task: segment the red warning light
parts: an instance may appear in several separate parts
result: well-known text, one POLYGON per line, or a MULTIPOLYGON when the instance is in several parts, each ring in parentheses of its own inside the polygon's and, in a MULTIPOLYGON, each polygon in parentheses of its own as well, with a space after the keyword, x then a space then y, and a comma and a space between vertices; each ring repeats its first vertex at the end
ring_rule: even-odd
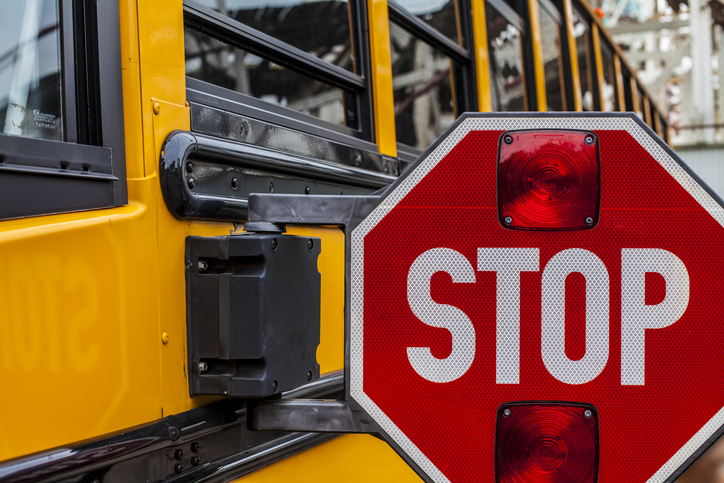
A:
POLYGON ((591 228, 598 223, 600 192, 600 168, 597 137, 592 133, 581 131, 547 130, 537 130, 505 132, 500 139, 498 174, 498 206, 500 223, 507 228, 529 230, 578 230, 591 228))
POLYGON ((510 403, 502 405, 498 412, 496 435, 496 483, 550 483, 555 482, 578 483, 596 483, 598 468, 598 430, 597 413, 594 407, 586 404, 548 403, 510 403))

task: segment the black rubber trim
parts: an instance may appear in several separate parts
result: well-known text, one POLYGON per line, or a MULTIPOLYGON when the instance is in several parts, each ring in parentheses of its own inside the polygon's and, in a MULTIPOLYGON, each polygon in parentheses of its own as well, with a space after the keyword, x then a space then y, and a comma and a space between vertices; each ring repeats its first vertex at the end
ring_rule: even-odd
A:
MULTIPOLYGON (((222 432, 238 429, 240 438, 247 434, 247 439, 253 440, 254 433, 246 430, 246 399, 230 399, 220 401, 151 423, 71 447, 61 448, 0 464, 0 482, 7 483, 60 481, 102 481, 105 474, 115 477, 114 481, 155 481, 160 473, 165 481, 191 482, 206 482, 229 481, 335 438, 337 434, 283 433, 256 433, 259 444, 253 443, 242 451, 216 459, 214 454, 206 455, 210 460, 196 467, 185 469, 182 474, 169 476, 157 469, 169 464, 167 454, 173 454, 175 447, 187 447, 191 441, 207 441, 211 438, 221 438, 222 432)), ((297 397, 335 397, 341 394, 343 386, 342 370, 323 375, 318 381, 281 395, 293 394, 297 397)))

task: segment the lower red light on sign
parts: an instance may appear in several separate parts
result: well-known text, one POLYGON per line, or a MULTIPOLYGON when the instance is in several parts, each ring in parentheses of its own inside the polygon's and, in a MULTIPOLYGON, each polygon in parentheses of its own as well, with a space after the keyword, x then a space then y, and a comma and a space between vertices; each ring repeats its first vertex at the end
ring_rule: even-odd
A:
POLYGON ((583 404, 545 403, 515 403, 505 404, 499 408, 496 432, 496 483, 541 483, 556 482, 579 483, 593 483, 597 481, 598 465, 598 430, 597 411, 591 406, 583 404))

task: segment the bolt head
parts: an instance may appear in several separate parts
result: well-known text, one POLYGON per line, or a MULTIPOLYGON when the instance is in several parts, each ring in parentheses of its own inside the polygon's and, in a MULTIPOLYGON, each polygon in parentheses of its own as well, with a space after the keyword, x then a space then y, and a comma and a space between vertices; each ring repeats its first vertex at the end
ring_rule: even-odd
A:
POLYGON ((239 185, 239 182, 237 178, 236 177, 232 179, 231 184, 233 189, 237 189, 239 185))
POLYGON ((200 448, 200 447, 199 443, 195 442, 194 441, 191 445, 191 448, 192 452, 198 452, 200 448))
POLYGON ((275 379, 272 384, 272 388, 273 392, 276 392, 278 388, 278 383, 275 379))
POLYGON ((204 260, 199 260, 197 265, 200 272, 205 272, 208 268, 208 262, 207 262, 204 260))
POLYGON ((198 466, 200 463, 200 458, 197 456, 193 456, 191 460, 191 464, 194 466, 198 466))
POLYGON ((153 110, 154 114, 158 115, 160 113, 161 107, 159 103, 157 102, 156 101, 153 105, 153 110))
POLYGON ((592 225, 594 221, 595 220, 591 217, 587 217, 585 220, 585 223, 588 225, 592 225))
POLYGON ((194 178, 189 178, 187 182, 189 188, 192 189, 193 189, 195 185, 195 181, 194 178))
POLYGON ((591 418, 593 414, 591 410, 585 410, 584 413, 584 415, 586 419, 590 419, 591 418))
POLYGON ((164 345, 168 343, 170 339, 168 332, 163 332, 161 338, 164 345))
POLYGON ((198 363, 198 370, 200 374, 205 373, 208 369, 208 365, 206 362, 202 361, 198 363))
POLYGON ((591 136, 586 136, 585 139, 585 143, 589 145, 593 144, 594 140, 595 139, 591 136))
POLYGON ((184 456, 183 451, 184 450, 178 449, 177 449, 174 454, 175 459, 180 460, 182 460, 184 456))
POLYGON ((183 465, 181 463, 177 463, 174 467, 174 469, 175 473, 179 474, 182 473, 183 469, 183 465))
POLYGON ((508 135, 507 134, 504 138, 504 142, 507 144, 512 144, 513 140, 512 136, 508 135))
POLYGON ((503 412, 503 416, 507 418, 508 417, 510 417, 511 413, 510 409, 505 408, 503 412))
POLYGON ((311 190, 309 186, 305 187, 305 194, 310 194, 311 190))
POLYGON ((278 243, 277 239, 273 239, 271 245, 273 250, 276 250, 278 246, 278 243))
POLYGON ((308 371, 307 376, 307 380, 310 381, 311 381, 311 380, 313 376, 313 375, 312 371, 308 371))
POLYGON ((192 162, 187 162, 186 169, 187 167, 187 172, 192 172, 194 167, 192 162))
POLYGON ((313 248, 314 244, 312 239, 309 239, 308 242, 308 247, 311 251, 313 248))
POLYGON ((504 218, 504 222, 507 226, 508 225, 512 224, 513 220, 512 217, 508 216, 504 218))

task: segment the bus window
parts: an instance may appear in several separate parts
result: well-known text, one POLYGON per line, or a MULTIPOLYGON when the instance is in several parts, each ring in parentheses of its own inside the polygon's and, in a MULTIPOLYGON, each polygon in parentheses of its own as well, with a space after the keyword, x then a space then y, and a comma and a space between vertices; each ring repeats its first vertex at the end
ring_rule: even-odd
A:
POLYGON ((397 0, 397 4, 416 16, 454 42, 462 45, 460 31, 459 8, 457 0, 444 0, 432 2, 421 2, 418 0, 397 0))
POLYGON ((591 52, 590 25, 588 21, 578 10, 574 8, 573 23, 573 35, 575 38, 578 61, 580 82, 582 98, 582 107, 584 111, 594 111, 593 79, 593 73, 592 68, 593 62, 591 52))
POLYGON ((547 111, 566 111, 565 88, 561 50, 561 27, 563 23, 560 12, 556 8, 549 0, 539 0, 540 7, 539 11, 541 38, 546 40, 541 43, 545 76, 547 111))
POLYGON ((508 5, 502 2, 495 2, 495 8, 490 1, 486 1, 485 6, 487 29, 491 98, 493 111, 528 111, 524 77, 523 48, 523 40, 524 24, 522 20, 508 5))
POLYGON ((658 111, 652 99, 649 100, 650 112, 650 125, 652 129, 658 133, 658 128, 659 118, 658 111))
POLYGON ((418 150, 423 150, 433 143, 461 113, 477 107, 474 72, 471 50, 460 39, 466 39, 471 26, 469 4, 463 0, 462 5, 469 5, 464 12, 457 8, 455 0, 425 2, 409 1, 401 3, 389 2, 390 28, 390 48, 392 72, 396 134, 399 151, 414 156, 418 150), (443 26, 443 31, 436 30, 437 25, 443 26))
POLYGON ((370 140, 373 127, 370 112, 370 76, 365 74, 361 35, 354 27, 359 3, 339 0, 325 0, 313 2, 300 2, 292 0, 261 0, 253 2, 203 0, 203 2, 185 1, 184 5, 186 76, 202 82, 190 84, 195 90, 211 93, 216 97, 233 98, 240 106, 255 105, 284 125, 291 119, 298 119, 307 124, 311 132, 317 126, 370 140), (240 95, 221 91, 212 86, 234 91, 240 95), (259 106, 257 99, 263 101, 265 107, 259 106))
POLYGON ((0 116, 4 125, 2 133, 35 138, 58 140, 65 140, 63 113, 61 109, 61 72, 59 15, 57 1, 20 1, 4 4, 0 33, 0 43, 6 53, 0 60, 0 116))
POLYGON ((602 35, 600 44, 603 72, 603 98, 604 106, 602 106, 602 110, 607 111, 614 111, 618 110, 618 105, 616 93, 616 82, 614 60, 613 52, 606 42, 604 37, 602 35))
POLYGON ((398 142, 422 150, 428 147, 458 116, 453 94, 453 61, 441 52, 418 38, 393 22, 390 22, 390 40, 394 95, 395 123, 398 142))
POLYGON ((225 43, 198 31, 186 29, 185 37, 186 59, 186 75, 231 90, 283 107, 305 113, 335 124, 346 125, 344 107, 344 91, 340 89, 311 78, 244 50, 225 43))
POLYGON ((310 2, 302 2, 291 0, 265 0, 249 2, 241 1, 195 0, 199 4, 211 9, 321 59, 349 70, 355 72, 354 55, 352 51, 352 32, 350 26, 350 14, 347 2, 342 0, 325 0, 310 2))
POLYGON ((622 65, 623 87, 625 103, 625 111, 634 112, 634 107, 631 86, 631 73, 626 67, 622 65))
POLYGON ((636 112, 639 117, 643 120, 645 120, 644 105, 645 107, 645 96, 643 90, 639 87, 637 85, 638 103, 638 108, 636 112))

